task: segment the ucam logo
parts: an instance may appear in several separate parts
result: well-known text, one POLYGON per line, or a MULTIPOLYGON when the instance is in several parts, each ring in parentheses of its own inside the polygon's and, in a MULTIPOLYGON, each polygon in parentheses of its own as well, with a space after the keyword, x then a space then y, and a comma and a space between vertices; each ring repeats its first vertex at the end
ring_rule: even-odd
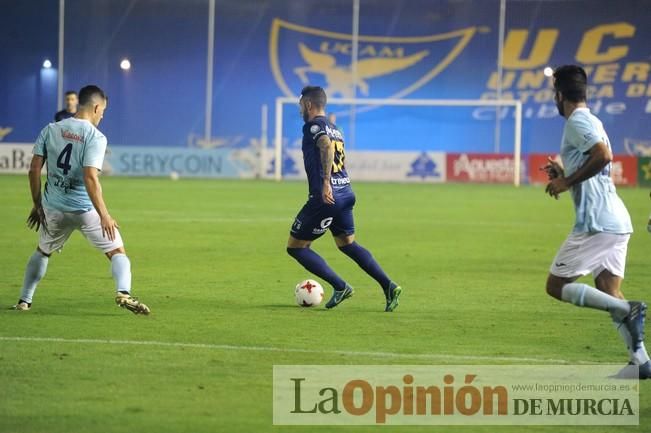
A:
POLYGON ((0 141, 1 141, 13 131, 13 128, 9 127, 1 127, 0 125, 0 141))
POLYGON ((323 86, 329 97, 367 96, 401 98, 420 88, 446 69, 463 51, 479 31, 486 32, 485 28, 470 27, 441 34, 417 37, 387 37, 360 35, 358 57, 354 75, 352 61, 352 35, 303 26, 274 18, 270 33, 270 64, 276 83, 286 96, 296 96, 297 91, 306 84, 317 84, 323 86))
MULTIPOLYGON (((494 99, 497 95, 496 89, 501 88, 501 98, 519 100, 524 103, 523 118, 544 119, 554 117, 554 92, 551 79, 545 75, 544 68, 550 65, 575 62, 584 67, 588 79, 587 96, 593 114, 619 116, 630 113, 643 114, 651 113, 651 84, 649 80, 651 69, 648 61, 647 44, 648 36, 645 32, 648 18, 639 11, 631 11, 627 14, 630 21, 612 21, 608 11, 594 4, 595 13, 579 24, 573 20, 560 19, 556 27, 545 27, 511 28, 506 30, 503 52, 503 73, 500 79, 496 68, 488 75, 481 99, 494 99)), ((497 112, 500 119, 513 115, 513 109, 509 107, 490 111, 485 107, 475 109, 473 115, 478 120, 494 120, 497 112)))
POLYGON ((274 424, 280 425, 639 425, 639 382, 637 378, 637 367, 632 367, 634 379, 612 378, 620 367, 609 365, 592 365, 588 366, 554 365, 535 366, 515 365, 502 366, 490 365, 417 365, 280 365, 274 367, 274 424))

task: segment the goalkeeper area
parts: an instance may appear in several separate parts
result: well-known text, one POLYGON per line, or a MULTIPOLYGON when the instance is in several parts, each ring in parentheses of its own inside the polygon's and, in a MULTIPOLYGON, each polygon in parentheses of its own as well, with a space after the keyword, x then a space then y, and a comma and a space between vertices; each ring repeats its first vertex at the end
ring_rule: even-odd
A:
MULTIPOLYGON (((545 196, 542 187, 500 185, 355 183, 357 234, 405 289, 398 312, 387 315, 381 290, 356 265, 338 252, 327 235, 313 247, 357 289, 354 297, 335 309, 302 309, 294 305, 294 284, 310 276, 283 253, 289 227, 305 195, 305 184, 296 182, 103 178, 105 195, 122 230, 133 265, 134 288, 153 309, 145 319, 115 307, 108 262, 76 232, 61 254, 54 254, 30 312, 0 311, 0 431, 5 432, 226 432, 372 432, 378 427, 272 427, 272 366, 286 364, 509 364, 550 365, 623 362, 621 343, 608 320, 592 309, 571 309, 546 295, 544 284, 551 258, 573 224, 572 204, 567 194, 557 201, 545 196)), ((624 292, 633 299, 647 296, 651 273, 645 229, 649 197, 636 188, 620 188, 620 194, 627 205, 639 236, 631 237, 624 292)), ((0 236, 0 258, 5 306, 19 292, 24 263, 35 247, 36 234, 13 228, 0 236)), ((23 227, 26 207, 25 178, 13 176, 2 178, 0 217, 6 227, 23 227)), ((421 432, 528 433, 577 432, 576 428, 532 426, 411 427, 399 431, 421 432)), ((651 416, 651 382, 640 382, 640 427, 582 426, 581 433, 643 432, 651 416)))

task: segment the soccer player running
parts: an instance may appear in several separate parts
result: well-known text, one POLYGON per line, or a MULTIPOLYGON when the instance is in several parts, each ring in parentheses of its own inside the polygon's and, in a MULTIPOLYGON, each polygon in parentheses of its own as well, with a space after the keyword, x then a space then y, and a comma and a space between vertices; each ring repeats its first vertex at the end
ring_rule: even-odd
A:
POLYGON ((633 231, 629 213, 617 193, 610 175, 612 155, 609 139, 600 120, 592 114, 586 104, 587 75, 582 67, 565 64, 554 71, 555 100, 559 113, 566 119, 560 151, 562 165, 552 160, 544 167, 550 179, 545 192, 558 199, 559 194, 569 190, 575 207, 576 217, 574 228, 561 247, 552 263, 546 286, 547 293, 556 299, 582 307, 594 308, 608 312, 628 349, 630 358, 629 365, 639 365, 639 378, 644 379, 651 377, 651 364, 644 345, 644 325, 647 306, 642 302, 625 300, 620 288, 624 275, 627 246, 630 235, 633 231), (596 288, 574 281, 590 273, 593 277, 596 288))
POLYGON ((19 301, 13 308, 23 311, 30 310, 37 285, 44 276, 52 253, 60 250, 74 230, 79 230, 91 244, 103 252, 111 262, 112 275, 116 283, 116 304, 136 314, 149 314, 150 310, 147 306, 131 296, 131 266, 116 222, 109 213, 103 198, 99 177, 107 145, 107 138, 97 129, 107 105, 107 97, 99 87, 90 84, 79 91, 79 108, 75 116, 46 126, 41 132, 35 144, 29 174, 29 178, 33 207, 28 218, 28 226, 41 233, 38 246, 28 262, 19 301), (41 197, 41 169, 47 162, 47 180, 41 197))
POLYGON ((287 252, 309 271, 331 284, 334 289, 333 295, 326 305, 329 310, 353 295, 353 288, 331 269, 324 259, 310 248, 311 243, 330 229, 339 250, 355 261, 364 271, 378 282, 382 288, 386 299, 385 311, 390 312, 396 309, 402 289, 388 277, 370 253, 355 241, 354 230, 353 208, 356 201, 345 166, 345 154, 343 134, 325 118, 325 109, 327 98, 325 92, 321 87, 307 86, 301 92, 300 104, 301 114, 304 121, 302 147, 305 170, 307 174, 309 187, 309 197, 307 202, 299 212, 292 226, 287 246, 287 252))

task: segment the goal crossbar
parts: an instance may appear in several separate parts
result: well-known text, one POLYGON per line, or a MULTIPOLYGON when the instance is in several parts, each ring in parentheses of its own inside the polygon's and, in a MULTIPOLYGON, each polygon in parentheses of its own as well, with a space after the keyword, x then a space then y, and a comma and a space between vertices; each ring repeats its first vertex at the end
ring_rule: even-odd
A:
MULTIPOLYGON (((522 117, 522 103, 518 100, 455 99, 416 99, 350 98, 330 98, 328 104, 347 105, 380 106, 444 106, 467 107, 514 107, 514 177, 513 182, 515 186, 520 186, 522 117)), ((275 152, 275 179, 278 181, 282 180, 282 137, 283 115, 283 104, 297 104, 297 99, 292 97, 277 97, 275 104, 275 136, 274 140, 275 152)))

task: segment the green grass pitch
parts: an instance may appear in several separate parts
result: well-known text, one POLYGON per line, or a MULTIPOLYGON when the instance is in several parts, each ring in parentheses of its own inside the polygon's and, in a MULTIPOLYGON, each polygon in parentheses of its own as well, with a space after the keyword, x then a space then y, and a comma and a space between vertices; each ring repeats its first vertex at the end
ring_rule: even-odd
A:
MULTIPOLYGON (((204 347, 0 340, 0 432, 370 432, 378 427, 288 427, 272 425, 272 365, 277 364, 513 364, 512 357, 573 362, 626 362, 623 346, 606 314, 553 301, 543 291, 548 265, 573 224, 573 210, 567 193, 558 202, 544 195, 542 188, 480 185, 355 184, 357 236, 405 291, 395 314, 383 313, 384 301, 380 289, 325 236, 314 247, 356 290, 356 296, 334 310, 297 308, 292 297, 295 283, 310 276, 284 252, 289 227, 306 196, 305 184, 241 181, 103 178, 105 197, 112 215, 118 220, 132 262, 134 293, 153 308, 151 317, 135 316, 114 306, 109 263, 76 232, 60 255, 52 256, 47 274, 36 294, 33 310, 25 314, 5 309, 17 301, 25 263, 36 245, 37 235, 24 227, 30 204, 26 177, 0 176, 0 276, 0 337, 30 337, 143 341, 221 345, 204 347), (388 352, 402 355, 390 358, 359 352, 388 352), (275 348, 279 350, 249 350, 245 347, 275 348), (308 349, 304 352, 289 352, 282 349, 308 349)), ((636 232, 630 240, 625 293, 630 299, 651 299, 651 237, 645 229, 650 203, 646 189, 619 189, 634 221, 636 232)), ((651 426, 651 383, 642 383, 640 427, 383 427, 384 432, 644 432, 651 426)))

